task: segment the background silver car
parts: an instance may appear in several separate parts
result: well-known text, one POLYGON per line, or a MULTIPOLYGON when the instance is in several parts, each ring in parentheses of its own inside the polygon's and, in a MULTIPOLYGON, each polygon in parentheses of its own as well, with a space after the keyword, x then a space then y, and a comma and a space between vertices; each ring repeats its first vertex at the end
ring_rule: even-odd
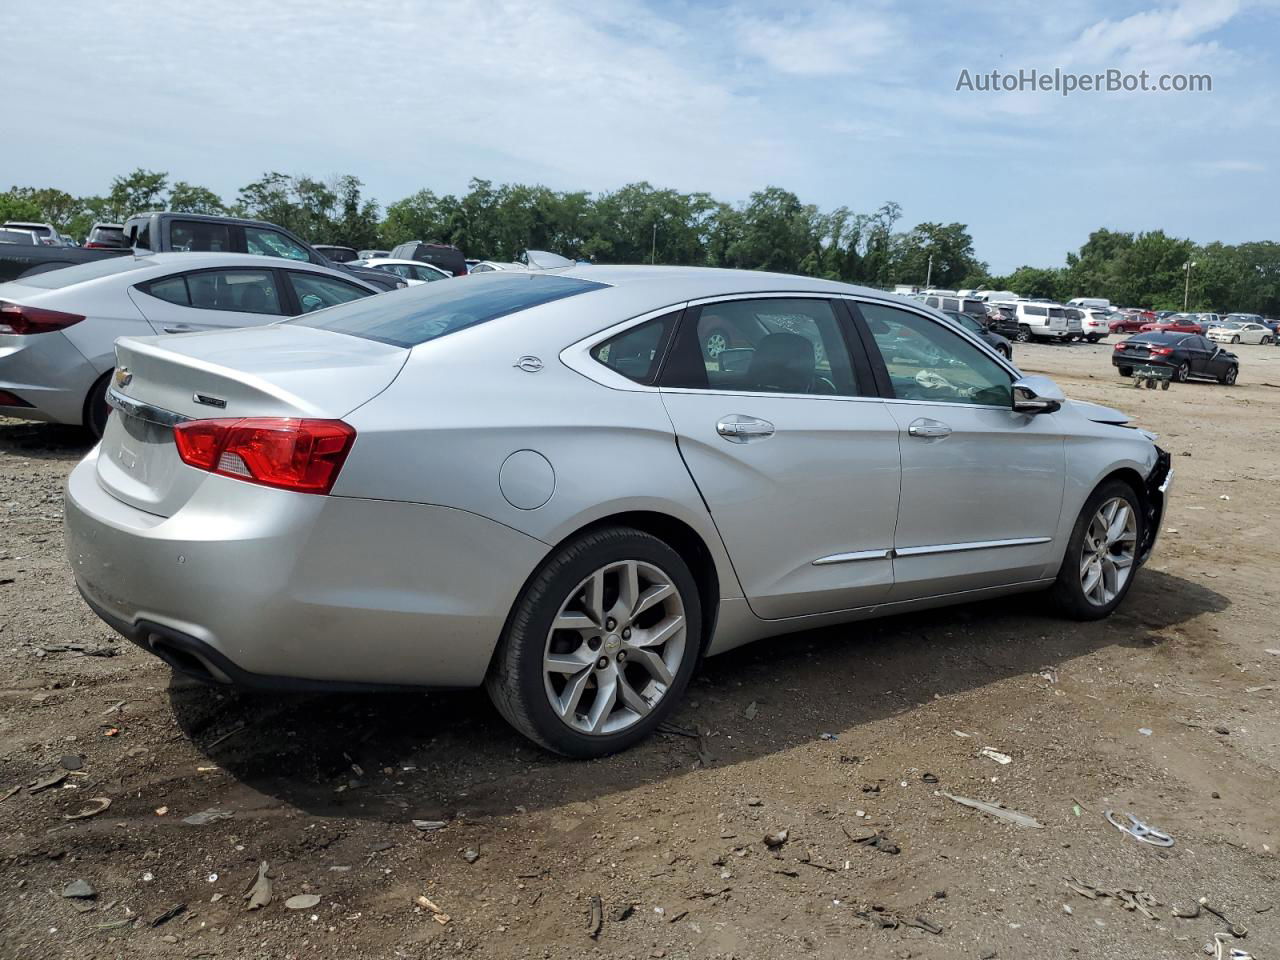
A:
POLYGON ((0 285, 0 415, 86 426, 101 436, 108 412, 105 399, 109 375, 115 364, 113 345, 117 338, 260 325, 380 292, 350 275, 308 263, 249 254, 184 252, 115 257, 48 271, 0 285))
POLYGON ((604 755, 644 737, 674 707, 699 659, 760 637, 926 606, 1047 588, 1069 616, 1104 617, 1121 601, 1154 541, 1169 479, 1169 457, 1113 410, 1065 400, 1049 380, 1021 375, 983 343, 913 302, 844 284, 763 273, 677 268, 579 266, 552 272, 497 272, 403 290, 259 329, 121 341, 104 442, 72 471, 65 496, 68 552, 81 593, 108 624, 181 670, 210 681, 264 687, 486 686, 504 717, 540 745, 574 756, 604 755), (733 328, 735 345, 708 356, 702 329, 733 328))

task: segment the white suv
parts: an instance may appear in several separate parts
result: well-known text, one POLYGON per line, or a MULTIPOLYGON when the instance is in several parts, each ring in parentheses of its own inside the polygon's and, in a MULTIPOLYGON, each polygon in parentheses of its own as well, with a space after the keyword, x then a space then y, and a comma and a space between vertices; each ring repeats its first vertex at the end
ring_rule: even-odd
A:
POLYGON ((1065 340, 1070 334, 1064 306, 1056 303, 1037 301, 1018 300, 1006 305, 1014 308, 1018 342, 1029 342, 1035 339, 1048 339, 1065 340))

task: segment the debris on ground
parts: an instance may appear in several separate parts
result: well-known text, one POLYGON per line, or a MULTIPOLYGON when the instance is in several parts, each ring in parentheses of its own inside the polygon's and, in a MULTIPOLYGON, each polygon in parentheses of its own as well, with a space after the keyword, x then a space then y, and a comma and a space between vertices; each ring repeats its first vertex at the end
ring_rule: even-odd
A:
POLYGON ((294 910, 304 910, 311 909, 319 905, 321 898, 318 894, 298 894, 286 900, 284 905, 287 909, 294 910))
POLYGON ((1160 905, 1160 901, 1140 887, 1126 887, 1104 888, 1073 877, 1066 877, 1065 882, 1068 889, 1090 900, 1105 898, 1116 899, 1126 910, 1139 912, 1149 920, 1157 921, 1161 919, 1149 909, 1160 905))
POLYGON ((97 895, 97 891, 91 884, 82 879, 77 879, 70 882, 64 886, 61 897, 71 899, 94 899, 97 895))
POLYGON ((1170 835, 1150 827, 1131 814, 1125 814, 1130 823, 1126 825, 1119 821, 1111 810, 1106 810, 1103 815, 1114 827, 1123 832, 1142 842, 1161 847, 1169 847, 1174 845, 1174 840, 1170 835))
POLYGON ((173 919, 183 913, 187 908, 186 903, 179 903, 174 905, 150 922, 151 928, 156 928, 173 919))
POLYGON ((37 779, 28 784, 27 793, 30 795, 35 794, 47 789, 60 785, 69 775, 68 771, 62 770, 52 773, 45 777, 37 779))
POLYGON ((873 832, 860 836, 856 836, 847 829, 843 824, 842 829, 850 840, 858 845, 879 850, 886 853, 895 855, 900 853, 900 847, 887 836, 879 832, 873 832))
POLYGON ((248 901, 247 910, 255 910, 268 905, 271 901, 273 892, 272 885, 269 875, 269 864, 263 860, 258 868, 256 879, 251 882, 243 897, 248 901))
POLYGON ((467 863, 472 864, 476 862, 480 857, 479 851, 475 848, 468 848, 462 853, 462 857, 467 863))
POLYGON ((1206 911, 1212 914, 1228 926, 1228 931, 1232 937, 1241 938, 1247 937, 1248 929, 1241 924, 1233 923, 1226 915, 1222 909, 1211 904, 1206 897, 1201 897, 1198 902, 1206 911))
POLYGON ((1006 765, 1012 762, 1012 757, 988 747, 985 747, 980 750, 980 755, 988 758, 1002 765, 1006 765))
POLYGON ((757 702, 753 700, 747 705, 742 714, 747 721, 754 720, 758 712, 758 707, 757 702))
POLYGON ((588 922, 588 935, 593 939, 597 939, 602 929, 603 919, 603 904, 600 895, 593 895, 590 899, 589 915, 588 922))
POLYGON ((446 913, 434 902, 424 895, 420 895, 415 898, 416 905, 431 914, 434 920, 442 925, 449 923, 451 917, 446 913))
POLYGON ((422 832, 435 832, 443 829, 448 825, 447 821, 415 819, 411 821, 413 826, 418 830, 422 832))
POLYGON ((766 834, 763 838, 763 841, 768 848, 773 849, 779 848, 787 842, 788 838, 788 830, 784 829, 775 832, 766 834))
POLYGON ((70 754, 62 757, 60 761, 62 768, 68 771, 74 771, 83 768, 83 760, 81 756, 70 754))
POLYGON ((89 799, 89 805, 84 807, 78 813, 64 815, 64 819, 69 821, 87 819, 103 812, 111 806, 111 800, 106 797, 98 797, 89 799))
POLYGON ((1030 816, 1016 811, 1008 810, 990 803, 963 797, 940 791, 938 794, 957 803, 994 817, 1005 820, 1020 826, 1032 828, 1043 828, 1042 824, 1030 816))
POLYGON ((610 919, 614 922, 620 923, 625 921, 634 913, 634 904, 626 903, 615 907, 610 914, 610 919))
POLYGON ((217 808, 209 808, 191 815, 183 819, 183 823, 194 826, 200 826, 220 820, 233 818, 233 812, 221 810, 217 808))

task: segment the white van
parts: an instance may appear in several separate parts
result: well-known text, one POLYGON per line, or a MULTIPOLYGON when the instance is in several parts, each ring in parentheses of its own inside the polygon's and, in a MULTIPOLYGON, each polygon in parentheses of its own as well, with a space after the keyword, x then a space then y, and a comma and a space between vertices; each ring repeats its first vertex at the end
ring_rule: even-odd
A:
POLYGON ((1068 301, 1067 306, 1079 308, 1091 308, 1110 311, 1111 305, 1109 299, 1101 298, 1079 297, 1068 301))
POLYGON ((1024 343, 1039 339, 1066 340, 1070 333, 1065 308, 1060 304, 1043 301, 1019 300, 998 305, 1013 306, 1017 325, 1016 341, 1024 343))
POLYGON ((973 295, 978 299, 990 303, 1011 303, 1019 299, 1018 295, 1012 291, 1004 290, 1000 290, 978 289, 973 295))
POLYGON ((923 302, 927 305, 943 311, 965 313, 973 316, 981 322, 985 322, 987 315, 987 311, 984 303, 976 298, 953 295, 941 295, 931 292, 924 296, 923 302))

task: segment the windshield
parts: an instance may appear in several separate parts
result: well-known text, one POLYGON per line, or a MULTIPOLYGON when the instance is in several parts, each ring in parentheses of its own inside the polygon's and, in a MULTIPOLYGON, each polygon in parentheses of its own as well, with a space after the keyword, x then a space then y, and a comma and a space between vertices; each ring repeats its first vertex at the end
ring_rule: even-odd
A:
POLYGON ((605 287, 600 283, 562 276, 512 271, 476 275, 463 281, 424 284, 396 294, 393 298, 380 296, 354 301, 285 322, 361 337, 402 347, 413 347, 453 332, 540 305, 605 287))

